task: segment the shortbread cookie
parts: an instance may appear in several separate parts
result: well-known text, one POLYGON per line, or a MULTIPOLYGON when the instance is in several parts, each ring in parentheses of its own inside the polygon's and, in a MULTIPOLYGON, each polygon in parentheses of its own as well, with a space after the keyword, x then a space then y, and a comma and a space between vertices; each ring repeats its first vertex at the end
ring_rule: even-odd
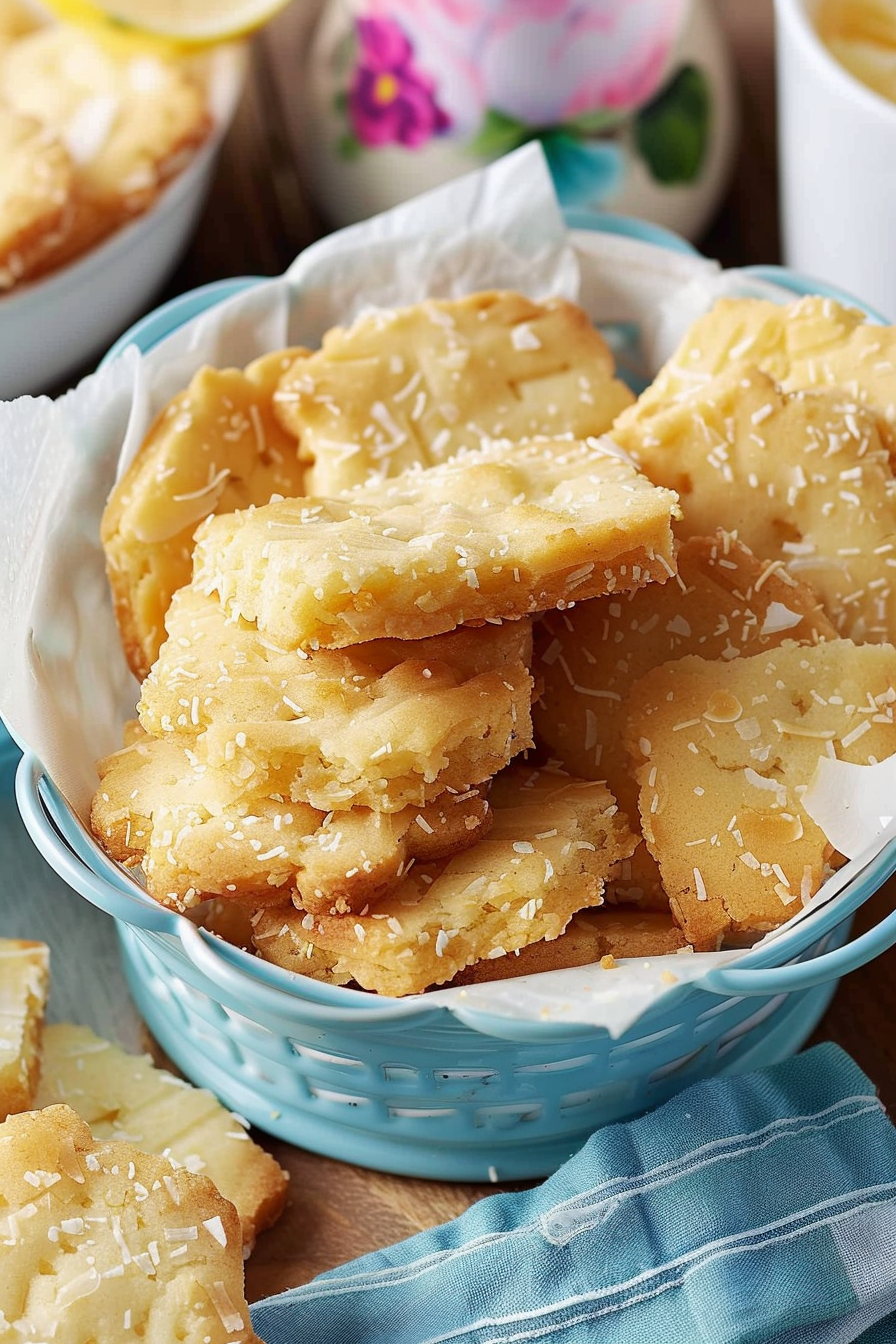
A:
POLYGON ((177 593, 167 618, 169 637, 143 687, 139 709, 144 728, 156 737, 172 735, 198 752, 202 762, 231 782, 233 797, 262 790, 301 800, 325 811, 360 805, 386 811, 423 805, 450 788, 462 791, 491 777, 531 744, 531 629, 527 620, 454 631, 428 639, 375 641, 342 651, 320 650, 305 658, 277 648, 246 621, 227 621, 218 601, 189 586, 177 593))
POLYGON ((236 1211, 207 1178, 181 1169, 168 1158, 148 1155, 129 1143, 94 1142, 88 1127, 67 1105, 10 1117, 0 1127, 0 1331, 4 1340, 56 1341, 60 1344, 117 1344, 132 1338, 152 1344, 260 1344, 252 1329, 243 1286, 242 1236, 236 1211))
POLYGON ((514 292, 485 292, 454 300, 431 300, 395 311, 379 310, 358 319, 350 328, 329 330, 318 353, 298 361, 282 380, 275 402, 284 425, 298 435, 315 460, 310 476, 311 493, 327 496, 370 479, 396 475, 416 463, 428 467, 492 438, 517 440, 538 435, 584 437, 601 434, 633 399, 625 385, 614 378, 612 353, 583 310, 562 298, 537 304, 514 292))
POLYGON ((839 633, 862 643, 896 640, 896 597, 892 577, 896 564, 896 482, 879 428, 882 421, 843 390, 787 394, 780 391, 769 376, 756 370, 734 369, 650 418, 649 433, 624 435, 624 442, 649 478, 679 492, 682 517, 675 530, 681 536, 704 534, 717 525, 734 529, 759 557, 784 564, 815 587, 839 633))
POLYGON ((396 480, 358 488, 343 500, 309 499, 283 502, 210 520, 198 531, 193 582, 204 592, 217 593, 231 616, 254 621, 266 636, 285 648, 341 647, 383 637, 417 639, 469 623, 518 617, 611 591, 631 589, 673 573, 670 520, 676 496, 652 486, 601 440, 497 444, 425 470, 410 470, 396 480))
POLYGON ((814 894, 838 859, 823 833, 803 809, 800 801, 822 755, 864 765, 896 753, 896 648, 832 640, 812 647, 784 644, 775 650, 726 662, 690 656, 651 671, 635 685, 629 697, 628 744, 641 786, 640 809, 645 840, 658 861, 672 908, 689 941, 700 950, 716 948, 722 941, 738 942, 780 925, 814 894))
POLYGON ((636 840, 604 785, 573 780, 567 776, 513 768, 495 782, 494 824, 489 838, 444 863, 415 865, 399 888, 380 902, 372 913, 354 919, 297 912, 269 912, 255 941, 263 957, 272 959, 284 937, 294 940, 291 970, 309 944, 315 949, 306 961, 306 973, 336 980, 347 976, 366 989, 400 997, 449 980, 463 967, 488 957, 499 957, 537 940, 559 937, 575 910, 600 903, 602 882, 612 862, 631 852, 636 840), (266 942, 265 932, 277 932, 280 937, 266 942))
POLYGON ((203 90, 178 66, 149 54, 124 58, 74 26, 54 25, 39 30, 10 45, 0 56, 0 97, 16 109, 42 121, 60 136, 78 166, 79 208, 84 205, 84 217, 76 225, 82 247, 152 203, 164 182, 184 166, 208 133, 211 123, 203 90))
MULTIPOLYGON (((272 350, 258 357, 245 367, 245 375, 261 393, 266 402, 272 402, 284 374, 301 358, 312 353, 303 347, 292 346, 272 350)), ((293 432, 281 425, 285 435, 285 441, 293 445, 298 444, 299 456, 304 463, 310 461, 310 455, 293 432)), ((279 417, 274 412, 274 420, 280 425, 279 417)))
POLYGON ((245 370, 201 368, 187 387, 158 414, 133 463, 112 491, 102 520, 101 534, 123 647, 132 670, 142 681, 155 660, 165 636, 164 621, 173 593, 191 579, 193 534, 198 524, 210 515, 268 502, 276 494, 290 496, 302 494, 305 470, 299 460, 296 440, 282 428, 272 412, 271 395, 285 354, 298 354, 294 351, 263 357, 245 370))
MULTIPOLYGON (((785 639, 814 643, 820 638, 836 638, 836 631, 821 611, 815 593, 784 571, 771 570, 730 534, 719 532, 710 537, 693 537, 677 549, 677 577, 665 585, 652 584, 636 592, 593 599, 565 612, 548 612, 537 624, 535 670, 542 692, 532 711, 538 740, 564 769, 583 778, 604 779, 634 826, 638 815, 638 788, 623 741, 625 697, 632 683, 652 668, 688 653, 728 660, 776 646, 785 639)), ((606 899, 668 908, 657 866, 642 844, 633 856, 623 861, 606 882, 606 899)))
POLYGON ((459 794, 447 791, 425 807, 385 813, 358 807, 334 814, 280 797, 248 794, 233 803, 230 789, 208 767, 191 762, 192 753, 175 741, 144 737, 97 764, 102 783, 93 801, 90 821, 95 835, 111 857, 130 866, 141 865, 149 894, 163 904, 183 911, 214 895, 258 906, 287 902, 296 890, 308 908, 343 911, 361 910, 398 884, 411 860, 443 857, 473 844, 491 823, 485 792, 474 788, 459 794))
POLYGON ((675 353, 633 407, 621 414, 613 433, 644 435, 654 414, 736 363, 761 368, 787 391, 841 387, 845 395, 866 404, 883 418, 886 444, 891 454, 896 452, 896 328, 870 324, 861 311, 818 296, 807 296, 785 306, 759 299, 720 299, 710 311, 691 325, 675 353))
POLYGON ((310 913, 301 914, 292 905, 281 908, 262 908, 251 915, 253 945, 263 959, 284 969, 326 983, 342 986, 353 984, 353 973, 343 965, 337 952, 331 952, 306 941, 309 934, 304 925, 313 925, 313 917, 310 913))
POLYGON ((49 978, 49 950, 44 943, 0 938, 0 1120, 13 1113, 29 1109, 33 1102, 40 1072, 40 1044, 49 978))
POLYGON ((163 1155, 191 1172, 205 1174, 238 1211, 244 1245, 250 1250, 258 1234, 277 1220, 285 1204, 289 1177, 271 1156, 250 1139, 243 1122, 226 1110, 209 1091, 194 1087, 164 1070, 155 1068, 149 1055, 131 1056, 83 1026, 61 1024, 48 1026, 44 1034, 41 1079, 36 1101, 39 1108, 65 1103, 89 1125, 95 1141, 124 1140, 151 1154, 163 1155))
POLYGON ((689 653, 728 661, 778 646, 784 640, 810 643, 837 637, 835 628, 820 609, 816 593, 784 571, 772 570, 733 535, 719 531, 710 536, 694 536, 677 548, 677 577, 665 585, 652 584, 636 592, 596 598, 565 612, 549 612, 536 623, 536 656, 533 664, 542 692, 532 712, 538 740, 565 769, 581 778, 605 779, 625 811, 634 812, 637 796, 623 739, 624 721, 621 708, 631 684, 652 668, 689 653))
MULTIPOLYGON (((68 152, 59 138, 39 120, 12 109, 0 100, 0 291, 39 273, 70 230, 73 217, 74 167, 68 152)), ((0 60, 2 56, 2 35, 0 31, 0 60)))
POLYGON ((604 905, 597 909, 588 909, 575 912, 563 933, 556 940, 533 943, 505 956, 481 961, 459 973, 454 984, 472 984, 594 964, 605 958, 639 960, 691 951, 680 928, 675 924, 669 911, 637 910, 604 905))

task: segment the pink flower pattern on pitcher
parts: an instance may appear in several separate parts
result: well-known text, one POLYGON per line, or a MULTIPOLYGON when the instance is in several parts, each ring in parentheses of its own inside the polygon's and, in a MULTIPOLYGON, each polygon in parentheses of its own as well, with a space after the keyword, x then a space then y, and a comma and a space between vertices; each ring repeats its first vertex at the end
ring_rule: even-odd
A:
POLYGON ((436 101, 434 80, 421 72, 413 63, 413 47, 399 25, 389 17, 358 19, 356 26, 359 50, 348 98, 348 111, 354 132, 361 143, 370 146, 397 143, 415 149, 434 136, 444 133, 450 125, 450 119, 436 101))
POLYGON ((511 0, 367 0, 366 15, 394 20, 408 36, 421 69, 436 73, 439 99, 457 134, 473 134, 490 108, 530 125, 550 126, 596 110, 627 111, 647 101, 660 88, 689 0, 511 0))

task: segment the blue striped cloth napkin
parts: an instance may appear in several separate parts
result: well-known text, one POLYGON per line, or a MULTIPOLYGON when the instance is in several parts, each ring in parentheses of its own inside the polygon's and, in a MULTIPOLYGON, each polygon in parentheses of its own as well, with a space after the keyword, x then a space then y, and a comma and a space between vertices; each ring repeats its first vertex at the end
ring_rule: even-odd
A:
POLYGON ((896 1133, 866 1076, 841 1049, 827 1043, 762 1073, 697 1083, 651 1114, 600 1130, 554 1176, 536 1189, 484 1198, 457 1220, 355 1261, 252 1308, 253 1325, 267 1344, 636 1344, 896 1344, 896 1133))

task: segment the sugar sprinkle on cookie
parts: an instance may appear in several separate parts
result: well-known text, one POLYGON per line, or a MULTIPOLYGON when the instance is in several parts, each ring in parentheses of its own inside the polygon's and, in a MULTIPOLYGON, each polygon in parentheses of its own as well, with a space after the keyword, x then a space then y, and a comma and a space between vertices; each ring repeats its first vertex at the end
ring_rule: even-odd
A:
POLYGON ((496 291, 447 300, 431 299, 411 307, 365 313, 349 327, 327 331, 319 352, 298 360, 283 377, 273 400, 282 422, 302 441, 313 462, 310 473, 310 494, 328 496, 369 480, 394 476, 413 465, 432 466, 489 439, 513 440, 564 433, 579 439, 601 434, 633 399, 625 385, 613 376, 613 357, 605 340, 580 307, 558 297, 539 304, 511 291, 496 291))
POLYGON ((640 811, 645 841, 658 862, 672 907, 689 941, 698 949, 715 949, 723 941, 752 941, 799 910, 840 862, 823 833, 800 804, 821 756, 867 765, 896 753, 896 649, 889 645, 858 645, 836 639, 809 647, 792 644, 727 663, 689 656, 654 669, 636 683, 628 699, 627 744, 640 782, 640 811))
POLYGON ((41 1081, 35 1100, 36 1109, 65 1103, 89 1125, 95 1141, 126 1141, 146 1152, 166 1156, 189 1171, 207 1176, 239 1213, 244 1246, 250 1251, 259 1233, 279 1218, 286 1198, 288 1178, 274 1159, 250 1139, 241 1121, 224 1108, 212 1094, 154 1066, 149 1056, 131 1055, 82 1026, 67 1023, 48 1025, 43 1036, 41 1081))
POLYGON ((336 648, 384 637, 417 639, 469 623, 506 619, 667 578, 674 572, 670 522, 677 503, 674 494, 650 485, 608 441, 536 441, 526 444, 497 443, 428 469, 411 469, 395 479, 358 488, 343 498, 286 500, 254 510, 211 519, 197 532, 193 582, 205 593, 216 594, 230 616, 254 621, 262 632, 286 649, 336 648))

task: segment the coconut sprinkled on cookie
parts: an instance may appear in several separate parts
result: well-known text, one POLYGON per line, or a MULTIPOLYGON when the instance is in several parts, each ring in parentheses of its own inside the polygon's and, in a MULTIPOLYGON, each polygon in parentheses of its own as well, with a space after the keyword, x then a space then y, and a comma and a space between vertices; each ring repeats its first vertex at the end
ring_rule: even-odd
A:
POLYGON ((49 950, 45 943, 0 938, 0 1121, 10 1114, 29 1109, 34 1100, 40 1069, 40 1043, 48 988, 49 950))
POLYGON ((389 812, 431 801, 448 788, 462 790, 486 780, 531 744, 531 631, 527 620, 453 631, 427 640, 377 641, 340 651, 321 650, 304 657, 276 646, 247 621, 228 621, 219 603, 190 586, 177 593, 168 616, 169 638, 143 687, 139 709, 143 726, 152 735, 175 738, 230 784, 232 797, 265 791, 308 802, 324 811, 362 805, 389 812))
POLYGON ((466 623, 511 618, 667 578, 673 573, 670 521, 676 496, 651 485, 604 440, 563 441, 492 445, 428 469, 410 469, 397 479, 358 488, 340 500, 300 499, 211 520, 197 532, 193 582, 204 592, 217 595, 230 616, 254 621, 262 633, 284 648, 336 648, 384 637, 416 639, 466 623))
POLYGON ((421 808, 411 807, 389 813, 361 807, 325 812, 284 796, 248 792, 234 802, 225 780, 196 760, 196 754, 176 741, 140 735, 128 747, 98 763, 102 782, 92 804, 91 825, 107 851, 120 862, 141 867, 149 892, 161 903, 183 912, 213 895, 257 906, 283 904, 297 890, 310 908, 344 912, 364 908, 394 887, 417 857, 440 857, 472 845, 492 822, 484 788, 446 791, 421 808))
POLYGON ((810 647, 783 643, 778 649, 725 663, 691 656, 650 671, 634 686, 628 701, 627 743, 640 785, 640 808, 644 837, 660 868, 671 905, 690 942, 699 949, 716 948, 723 939, 753 941, 761 933, 778 926, 815 893, 838 859, 821 831, 800 803, 821 756, 868 765, 896 753, 896 649, 889 645, 859 645, 835 639, 810 647))
POLYGON ((561 298, 537 304, 513 292, 485 292, 454 300, 429 300, 409 308, 378 311, 361 316, 350 328, 329 330, 318 353, 297 363, 283 378, 274 400, 281 421, 304 442, 315 460, 310 475, 310 493, 326 496, 372 479, 393 476, 413 465, 431 466, 488 439, 517 439, 562 433, 579 439, 604 432, 632 398, 625 385, 613 377, 613 360, 607 344, 581 308, 561 298))
MULTIPOLYGON (((261 453, 286 426, 302 482, 284 497, 225 513, 226 457, 217 450, 174 489, 157 471, 154 486, 171 517, 214 513, 188 540, 194 572, 167 610, 168 636, 140 699, 144 737, 128 731, 129 749, 106 761, 92 821, 113 857, 142 867, 151 894, 284 968, 329 982, 406 995, 440 983, 744 943, 785 922, 840 861, 800 803, 820 754, 859 763, 894 754, 896 486, 896 334, 827 299, 809 298, 783 308, 757 300, 725 300, 693 325, 673 358, 634 407, 615 379, 608 349, 575 305, 490 293, 362 314, 351 327, 328 332, 318 353, 268 355, 264 409, 244 429, 261 453), (538 769, 507 764, 533 744, 538 769), (606 900, 614 909, 570 920, 606 900)), ((187 404, 173 403, 161 436, 194 431, 187 404)), ((225 440, 237 431, 229 406, 211 396, 225 440)))
POLYGON ((714 525, 736 528, 741 539, 769 565, 805 580, 815 588, 839 634, 863 642, 892 641, 896 636, 896 485, 879 417, 842 390, 784 393, 764 372, 736 368, 707 383, 677 404, 656 413, 642 432, 639 427, 619 436, 650 478, 679 492, 682 516, 675 529, 680 537, 701 535, 714 525))
POLYGON ((301 353, 295 349, 260 358, 244 370, 200 368, 186 390, 169 402, 156 418, 132 464, 112 491, 102 520, 101 533, 120 631, 130 667, 141 681, 150 670, 165 637, 164 621, 173 594, 191 579, 193 535, 198 524, 211 514, 268 502, 274 494, 295 495, 303 490, 306 469, 295 438, 282 428, 272 413, 271 396, 284 361, 301 353))
POLYGON ((306 973, 325 979, 353 980, 362 986, 388 995, 406 995, 452 979, 456 972, 481 959, 498 958, 536 941, 560 937, 574 911, 601 903, 602 883, 613 861, 632 851, 636 841, 606 787, 557 774, 518 767, 506 772, 494 785, 494 824, 487 839, 444 863, 417 864, 400 887, 366 915, 350 920, 293 911, 267 911, 256 924, 255 942, 264 957, 294 968, 307 956, 306 973))
POLYGON ((884 420, 884 437, 889 453, 896 453, 896 328, 870 324, 860 310, 846 307, 829 298, 809 295, 784 306, 764 299, 722 299, 690 326, 678 348, 634 406, 622 413, 616 427, 622 434, 647 432, 652 415, 687 397, 703 383, 737 365, 750 365, 763 370, 787 391, 839 388, 846 396, 867 406, 884 420))
POLYGON ((41 1108, 63 1103, 73 1108, 89 1125, 95 1140, 126 1141, 146 1152, 169 1157, 188 1170, 204 1174, 235 1207, 240 1217, 243 1244, 249 1253, 258 1234, 280 1216, 287 1195, 287 1176, 273 1158, 250 1139, 243 1124, 220 1104, 212 1094, 154 1066, 148 1055, 131 1055, 82 1026, 53 1023, 43 1034, 41 1081, 34 1105, 41 1108))
POLYGON ((38 273, 70 232, 74 216, 74 164, 61 139, 39 120, 7 106, 0 99, 0 292, 38 273))
MULTIPOLYGON (((785 572, 773 572, 732 534, 720 532, 711 537, 693 537, 677 548, 677 577, 665 585, 652 584, 631 594, 616 594, 578 604, 572 611, 547 613, 537 624, 535 669, 542 691, 532 710, 537 738, 566 769, 582 777, 606 780, 626 814, 636 823, 638 788, 624 743, 626 698, 633 682, 652 668, 688 653, 727 661, 774 647, 786 639, 813 643, 822 638, 836 638, 836 630, 821 610, 814 591, 785 572)), ((607 899, 667 906, 659 870, 643 844, 633 857, 622 862, 607 882, 607 899)))
POLYGON ((27 1339, 90 1340, 98 1344, 123 1344, 132 1339, 179 1339, 185 1344, 257 1344, 243 1290, 242 1236, 236 1211, 206 1177, 188 1172, 170 1158, 148 1155, 127 1142, 95 1142, 87 1125, 66 1105, 10 1117, 0 1127, 0 1322, 12 1337, 27 1339))

